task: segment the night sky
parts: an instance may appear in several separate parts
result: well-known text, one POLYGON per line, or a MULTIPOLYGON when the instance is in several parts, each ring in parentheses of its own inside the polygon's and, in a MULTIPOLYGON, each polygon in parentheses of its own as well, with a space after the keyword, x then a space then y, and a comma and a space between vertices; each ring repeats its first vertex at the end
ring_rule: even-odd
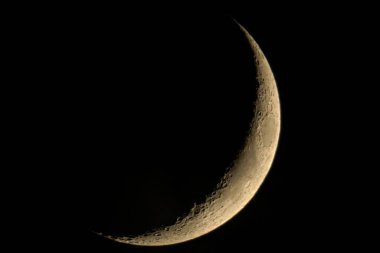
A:
POLYGON ((24 204, 30 210, 28 232, 39 238, 27 245, 53 252, 61 250, 95 252, 219 252, 223 250, 241 252, 276 248, 305 250, 345 244, 352 233, 344 211, 352 192, 344 188, 350 184, 344 180, 345 174, 354 175, 349 166, 336 159, 338 146, 350 145, 345 129, 339 122, 355 111, 354 106, 347 107, 352 100, 340 91, 352 85, 340 77, 346 73, 353 73, 352 65, 337 68, 338 62, 352 60, 349 49, 354 42, 344 44, 345 39, 357 31, 352 23, 341 21, 330 8, 308 8, 298 11, 290 7, 284 12, 279 5, 275 11, 268 7, 242 6, 238 8, 224 8, 186 13, 183 9, 152 13, 130 9, 128 14, 120 10, 78 11, 73 15, 52 13, 33 24, 25 23, 25 36, 30 42, 24 52, 40 60, 31 76, 40 82, 33 91, 42 99, 35 99, 36 109, 26 109, 33 113, 34 141, 42 146, 38 156, 31 156, 39 169, 30 172, 36 190, 27 198, 32 204, 24 204), (212 191, 243 146, 253 114, 255 71, 253 56, 245 39, 232 18, 241 23, 253 36, 268 59, 277 82, 280 97, 282 118, 279 146, 270 172, 252 201, 234 218, 216 230, 200 238, 173 246, 158 247, 140 247, 120 244, 103 238, 91 232, 93 230, 123 235, 143 232, 161 225, 169 225, 212 191), (336 234, 343 235, 346 239, 338 241, 336 234))

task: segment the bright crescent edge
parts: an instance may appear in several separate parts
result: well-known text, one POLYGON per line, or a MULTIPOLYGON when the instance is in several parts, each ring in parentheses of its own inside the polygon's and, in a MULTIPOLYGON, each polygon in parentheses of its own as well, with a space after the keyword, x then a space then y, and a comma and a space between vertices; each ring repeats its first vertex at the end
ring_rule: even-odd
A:
POLYGON ((227 170, 221 181, 211 195, 207 196, 205 202, 201 204, 196 204, 187 215, 178 218, 176 223, 172 225, 156 229, 152 232, 147 233, 133 237, 105 235, 101 233, 96 233, 112 240, 123 243, 142 246, 162 246, 175 244, 191 240, 204 235, 214 230, 222 225, 232 218, 244 208, 254 196, 267 175, 272 164, 278 144, 280 132, 280 102, 276 84, 272 71, 268 62, 257 43, 244 27, 235 21, 243 32, 248 40, 254 54, 255 62, 257 69, 257 98, 255 102, 255 110, 250 133, 247 138, 245 146, 231 168, 227 170))

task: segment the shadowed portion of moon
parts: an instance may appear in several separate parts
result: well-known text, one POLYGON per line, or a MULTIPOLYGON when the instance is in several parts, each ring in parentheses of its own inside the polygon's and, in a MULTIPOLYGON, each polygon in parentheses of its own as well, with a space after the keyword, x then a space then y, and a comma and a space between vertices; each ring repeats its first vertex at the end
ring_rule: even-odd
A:
MULTIPOLYGON (((171 22, 157 22, 151 33, 129 35, 135 42, 119 41, 113 48, 121 48, 136 43, 137 56, 130 53, 123 55, 128 64, 121 68, 118 61, 114 62, 112 57, 92 57, 94 69, 90 74, 102 85, 90 85, 82 97, 86 98, 82 106, 75 108, 85 125, 76 124, 75 129, 82 129, 74 143, 84 163, 74 165, 88 170, 85 180, 88 184, 88 193, 82 200, 88 202, 84 218, 90 224, 89 229, 115 235, 138 235, 161 226, 175 223, 178 218, 186 213, 197 203, 203 202, 207 193, 211 193, 235 158, 243 147, 253 115, 252 107, 256 97, 254 82, 256 77, 253 58, 249 57, 250 49, 248 43, 230 19, 213 21, 208 18, 203 18, 208 22, 198 22, 182 25, 183 30, 172 30, 171 22), (159 35, 152 35, 158 29, 159 35)), ((110 50, 109 55, 118 55, 123 52, 110 50)), ((117 37, 111 40, 117 42, 117 37)))
MULTIPOLYGON (((253 197, 269 171, 277 146, 280 129, 280 105, 275 81, 268 62, 257 44, 245 29, 241 27, 252 49, 256 68, 256 96, 251 123, 242 149, 229 166, 214 190, 210 190, 206 198, 194 205, 186 215, 177 216, 177 220, 170 223, 163 223, 149 232, 136 235, 111 235, 104 230, 104 236, 113 240, 124 243, 147 246, 170 245, 190 240, 210 232, 226 222, 239 212, 253 197)), ((177 170, 181 170, 187 162, 191 163, 191 157, 179 152, 175 154, 168 154, 168 158, 174 163, 177 170)), ((162 208, 166 210, 156 210, 156 212, 172 212, 167 208, 158 202, 152 203, 151 208, 162 208)), ((141 150, 159 148, 153 144, 149 137, 141 150)), ((147 134, 162 135, 162 132, 158 132, 153 129, 148 129, 147 134)), ((206 170, 211 164, 191 164, 206 170)), ((128 196, 120 196, 119 201, 129 201, 128 196)), ((224 135, 218 135, 215 140, 223 141, 224 135)), ((143 157, 140 165, 144 165, 144 159, 153 159, 149 157, 143 157)), ((186 133, 180 132, 177 137, 186 136, 186 133)), ((157 189, 161 194, 165 194, 165 189, 157 189)), ((192 187, 198 187, 194 185, 188 189, 190 193, 192 187)), ((222 141, 220 144, 214 143, 214 145, 223 145, 222 141)), ((169 199, 168 202, 175 201, 175 199, 169 199)), ((172 170, 167 176, 176 171, 172 170)), ((217 165, 216 155, 214 161, 217 165)), ((157 163, 158 167, 163 164, 157 163)), ((208 156, 207 151, 204 156, 208 156)))

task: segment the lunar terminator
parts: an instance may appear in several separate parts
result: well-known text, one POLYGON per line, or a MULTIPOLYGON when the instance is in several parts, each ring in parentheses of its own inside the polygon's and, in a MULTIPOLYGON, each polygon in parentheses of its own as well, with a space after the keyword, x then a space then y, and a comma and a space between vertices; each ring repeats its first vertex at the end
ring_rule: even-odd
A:
POLYGON ((191 240, 206 234, 212 231, 228 221, 244 208, 254 196, 268 173, 274 158, 280 134, 280 103, 276 83, 270 66, 259 46, 244 27, 238 24, 245 36, 248 40, 255 59, 257 84, 257 98, 255 102, 254 115, 244 147, 234 162, 232 167, 228 169, 213 193, 207 196, 205 202, 195 205, 184 217, 179 217, 174 224, 156 229, 150 232, 135 236, 117 236, 100 234, 108 238, 118 242, 143 246, 159 246, 175 244, 191 240))

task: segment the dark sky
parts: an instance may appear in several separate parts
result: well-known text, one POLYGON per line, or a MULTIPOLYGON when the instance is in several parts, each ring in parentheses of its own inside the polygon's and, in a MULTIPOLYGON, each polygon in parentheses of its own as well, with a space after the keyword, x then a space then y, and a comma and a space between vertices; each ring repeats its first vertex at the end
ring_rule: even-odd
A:
POLYGON ((301 10, 263 7, 242 6, 194 12, 173 11, 150 13, 138 10, 132 15, 113 10, 60 15, 53 13, 47 18, 40 18, 37 25, 25 24, 25 36, 30 42, 24 52, 42 61, 34 64, 38 70, 31 73, 42 84, 34 89, 43 99, 35 101, 40 109, 32 118, 40 132, 43 158, 36 179, 37 193, 33 193, 30 230, 35 231, 38 237, 33 243, 52 252, 60 250, 95 252, 215 252, 224 250, 238 252, 280 247, 287 250, 324 248, 332 244, 338 246, 347 242, 336 239, 336 233, 350 239, 352 222, 347 224, 346 208, 353 190, 344 190, 349 184, 345 177, 354 174, 349 166, 341 161, 337 149, 350 143, 341 121, 355 112, 350 96, 342 91, 355 85, 346 75, 353 72, 351 47, 360 36, 348 15, 326 7, 305 7, 301 10), (267 57, 276 78, 281 101, 282 119, 280 141, 273 165, 267 178, 253 200, 233 219, 210 234, 189 242, 167 247, 149 248, 118 244, 93 234, 92 229, 122 234, 142 232, 161 224, 169 224, 211 192, 244 143, 252 113, 255 75, 254 62, 247 43, 231 17, 240 22, 254 37, 267 57))

